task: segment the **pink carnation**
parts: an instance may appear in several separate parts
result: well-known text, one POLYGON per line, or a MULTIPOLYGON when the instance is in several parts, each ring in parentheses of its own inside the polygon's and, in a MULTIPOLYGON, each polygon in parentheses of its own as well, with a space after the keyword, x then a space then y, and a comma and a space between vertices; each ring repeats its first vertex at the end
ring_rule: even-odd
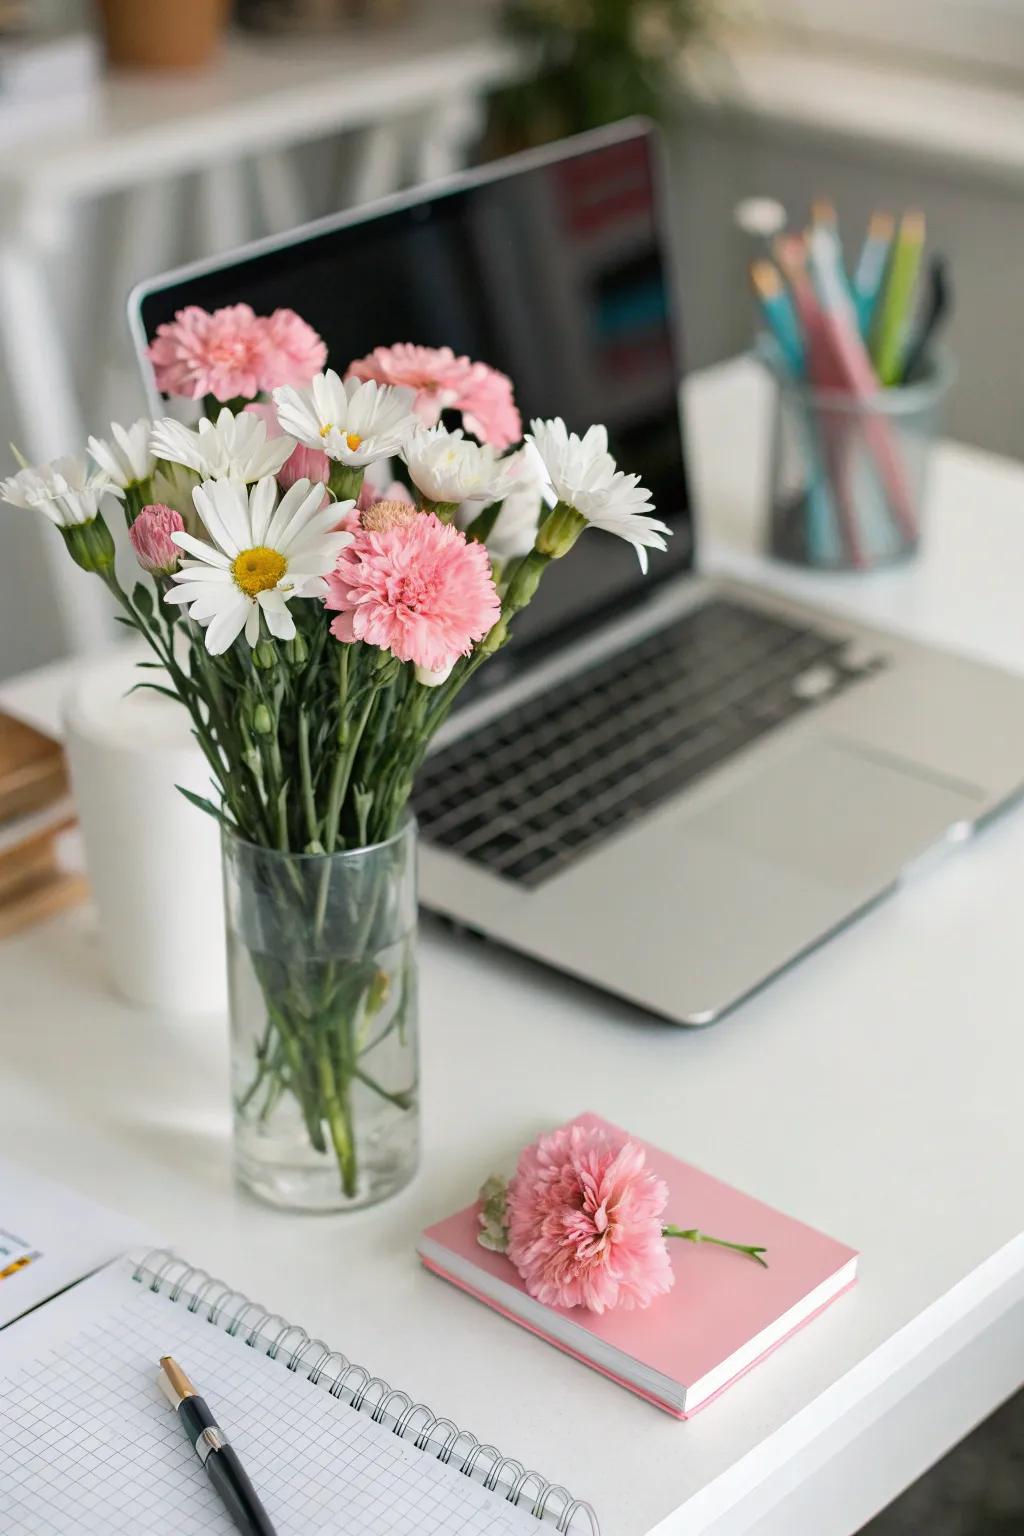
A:
POLYGON ((459 404, 465 428, 482 442, 491 444, 500 452, 522 439, 522 424, 520 414, 514 402, 512 383, 507 376, 482 364, 475 364, 459 404))
POLYGON ((264 326, 248 304, 237 304, 210 313, 195 305, 178 311, 173 322, 162 324, 148 350, 158 388, 162 393, 193 399, 211 395, 219 401, 254 397, 262 386, 265 341, 264 326))
POLYGON ((279 308, 268 317, 258 317, 248 304, 238 304, 209 312, 195 305, 178 311, 173 322, 162 324, 148 350, 158 389, 165 394, 194 399, 209 395, 223 402, 239 398, 248 399, 282 385, 305 386, 326 364, 327 348, 317 333, 294 310, 279 308))
POLYGON ((177 511, 163 504, 145 505, 129 528, 129 538, 141 567, 149 573, 168 575, 178 568, 181 552, 171 538, 172 533, 185 531, 183 519, 177 511))
POLYGON ((663 1235, 663 1214, 668 1197, 667 1185, 645 1167, 645 1151, 634 1143, 610 1137, 603 1129, 571 1124, 542 1137, 522 1153, 507 1193, 508 1255, 521 1276, 529 1294, 544 1304, 565 1307, 582 1306, 599 1314, 616 1307, 641 1309, 670 1289, 675 1279, 663 1235))
POLYGON ((418 514, 408 522, 377 531, 362 529, 342 552, 328 583, 327 607, 339 612, 330 629, 340 642, 364 641, 432 673, 451 666, 491 629, 501 611, 485 546, 467 541, 461 530, 441 522, 434 514, 418 514))
POLYGON ((261 377, 261 388, 268 393, 275 388, 283 386, 303 387, 326 366, 328 348, 316 331, 293 310, 280 307, 263 321, 264 350, 261 377))
MULTIPOLYGON (((322 452, 298 443, 276 477, 282 490, 288 490, 298 479, 307 479, 312 483, 320 482, 326 485, 330 474, 330 459, 322 452)), ((246 411, 256 415, 265 423, 267 440, 284 435, 278 421, 276 409, 271 403, 253 402, 244 407, 246 411)))
POLYGON ((436 424, 445 408, 462 411, 465 428, 483 441, 501 450, 520 440, 522 433, 521 417, 514 403, 511 380, 483 363, 475 363, 466 356, 456 356, 450 347, 432 348, 401 342, 391 347, 378 347, 371 354, 351 364, 347 376, 415 389, 414 409, 425 427, 436 424))

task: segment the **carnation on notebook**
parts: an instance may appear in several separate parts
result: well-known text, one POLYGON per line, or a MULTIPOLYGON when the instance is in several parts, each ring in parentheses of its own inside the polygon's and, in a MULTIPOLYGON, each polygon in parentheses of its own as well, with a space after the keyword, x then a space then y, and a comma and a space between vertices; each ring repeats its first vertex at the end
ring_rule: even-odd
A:
POLYGON ((506 1190, 503 1179, 488 1180, 481 1200, 427 1229, 418 1241, 418 1253, 427 1267, 558 1347, 678 1417, 688 1417, 815 1314, 854 1281, 857 1261, 855 1251, 591 1114, 583 1114, 526 1149, 506 1190), (664 1221, 667 1213, 693 1224, 684 1228, 664 1221))

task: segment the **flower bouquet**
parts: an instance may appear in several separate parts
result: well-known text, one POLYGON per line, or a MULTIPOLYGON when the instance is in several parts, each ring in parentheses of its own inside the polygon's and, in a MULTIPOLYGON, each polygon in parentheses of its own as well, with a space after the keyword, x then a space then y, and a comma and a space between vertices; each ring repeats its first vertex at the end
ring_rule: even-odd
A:
POLYGON ((170 417, 89 439, 89 455, 22 469, 0 484, 0 498, 50 518, 77 564, 106 582, 125 624, 142 634, 154 655, 144 685, 182 702, 210 769, 214 793, 191 799, 222 825, 228 929, 237 1171, 245 1184, 276 1203, 328 1210, 369 1203, 408 1181, 417 1159, 414 825, 408 801, 427 748, 470 676, 502 646, 551 562, 565 557, 588 526, 604 529, 634 544, 642 564, 667 533, 636 477, 617 470, 601 426, 578 438, 560 420, 534 421, 524 438, 509 379, 448 349, 394 345, 330 372, 323 340, 291 310, 262 317, 237 304, 211 314, 191 307, 160 328, 149 351, 160 390, 203 404, 195 427, 170 417), (139 573, 122 580, 105 511, 119 502, 139 573))

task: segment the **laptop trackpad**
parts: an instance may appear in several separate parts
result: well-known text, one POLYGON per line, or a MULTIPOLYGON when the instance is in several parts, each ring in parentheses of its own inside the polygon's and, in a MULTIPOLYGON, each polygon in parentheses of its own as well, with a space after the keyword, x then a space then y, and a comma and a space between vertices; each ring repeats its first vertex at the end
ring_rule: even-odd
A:
POLYGON ((827 884, 865 888, 890 883, 902 866, 974 819, 985 796, 972 784, 945 779, 904 760, 867 753, 840 740, 819 739, 799 747, 724 796, 688 823, 688 831, 728 844, 761 861, 808 874, 827 884))

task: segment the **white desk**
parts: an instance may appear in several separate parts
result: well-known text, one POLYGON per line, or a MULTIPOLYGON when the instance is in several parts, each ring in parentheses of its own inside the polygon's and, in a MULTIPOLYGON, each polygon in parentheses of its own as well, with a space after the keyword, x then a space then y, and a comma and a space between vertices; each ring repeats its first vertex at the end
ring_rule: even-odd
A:
MULTIPOLYGON (((409 1190, 381 1209, 342 1219, 282 1217, 235 1194, 229 1172, 227 1053, 224 1025, 140 1015, 110 996, 99 967, 91 912, 65 917, 1 947, 0 1148, 159 1227, 191 1257, 596 1504, 607 1536, 847 1536, 1024 1378, 1024 1161, 1021 898, 1024 881, 1024 816, 1012 815, 711 1030, 674 1030, 510 956, 426 929, 422 946, 425 1149, 422 1173, 409 1190), (590 1106, 862 1249, 860 1285, 694 1420, 680 1425, 420 1271, 411 1250, 416 1229, 469 1197, 483 1173, 507 1163, 531 1135, 590 1106)), ((897 574, 847 581, 772 579, 996 658, 1024 666, 1024 469, 949 445, 938 455, 933 548, 921 564, 897 574)), ((691 439, 717 559, 746 569, 764 403, 746 365, 729 366, 692 383, 691 439)), ((45 710, 46 681, 11 686, 3 696, 45 710)))

